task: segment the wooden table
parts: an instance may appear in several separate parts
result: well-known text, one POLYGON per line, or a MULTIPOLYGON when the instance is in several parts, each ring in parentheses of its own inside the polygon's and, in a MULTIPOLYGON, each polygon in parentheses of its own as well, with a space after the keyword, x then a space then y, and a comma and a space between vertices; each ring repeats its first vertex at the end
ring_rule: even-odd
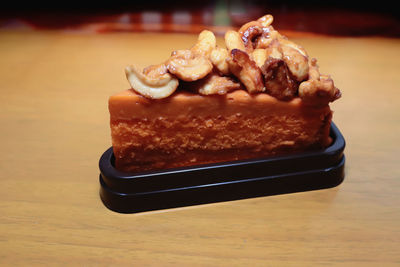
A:
POLYGON ((337 86, 342 89, 343 97, 331 106, 335 110, 334 119, 348 143, 345 152, 347 159, 345 180, 339 187, 323 190, 242 200, 135 214, 118 214, 105 208, 99 198, 98 161, 101 154, 111 145, 107 101, 109 95, 129 87, 123 70, 126 65, 134 63, 141 66, 158 63, 167 58, 173 49, 189 48, 197 37, 193 35, 114 33, 99 35, 57 31, 21 32, 1 31, 0 36, 0 104, 1 141, 0 168, 0 265, 49 265, 95 266, 99 265, 152 266, 311 266, 400 266, 400 170, 399 166, 400 142, 400 39, 363 38, 304 37, 294 39, 307 49, 310 55, 317 58, 322 72, 332 74, 337 86))

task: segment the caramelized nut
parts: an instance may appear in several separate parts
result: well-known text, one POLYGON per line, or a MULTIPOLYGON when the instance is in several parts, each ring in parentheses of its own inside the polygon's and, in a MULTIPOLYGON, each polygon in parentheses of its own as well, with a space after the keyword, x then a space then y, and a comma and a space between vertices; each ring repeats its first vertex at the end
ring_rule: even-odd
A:
POLYGON ((208 58, 210 55, 212 51, 216 46, 216 40, 215 36, 212 32, 207 30, 203 30, 199 35, 197 43, 191 48, 192 51, 208 58))
POLYGON ((195 82, 193 85, 195 91, 196 91, 200 94, 205 95, 209 95, 216 94, 223 95, 230 91, 239 89, 241 87, 240 83, 233 81, 231 78, 227 77, 221 76, 214 72, 212 72, 204 78, 195 82))
POLYGON ((251 93, 262 92, 265 90, 264 83, 261 71, 257 65, 250 57, 247 53, 238 49, 233 49, 231 52, 231 57, 228 61, 229 66, 232 73, 243 83, 247 90, 251 93))
POLYGON ((320 76, 319 67, 318 69, 317 60, 314 58, 312 58, 309 63, 309 79, 311 79, 318 80, 320 76))
POLYGON ((263 33, 258 37, 254 40, 254 48, 266 48, 270 45, 272 41, 278 39, 278 40, 285 39, 285 37, 279 34, 279 32, 275 30, 274 29, 272 26, 270 26, 266 28, 263 28, 263 33))
POLYGON ((297 81, 301 81, 305 80, 308 76, 309 67, 308 62, 308 57, 303 48, 297 45, 290 41, 283 39, 278 41, 280 42, 282 51, 283 59, 287 65, 290 71, 297 81))
POLYGON ((143 74, 148 77, 151 78, 157 78, 167 73, 168 73, 168 71, 167 66, 163 63, 161 64, 155 65, 151 65, 143 69, 143 74))
POLYGON ((263 27, 267 27, 271 25, 273 21, 273 16, 269 14, 265 15, 257 20, 262 26, 263 27))
POLYGON ((309 70, 308 57, 303 48, 287 40, 283 39, 274 39, 267 48, 267 55, 274 58, 281 59, 285 62, 294 78, 295 77, 297 81, 303 81, 307 79, 309 70))
POLYGON ((319 80, 312 79, 302 82, 299 87, 299 95, 302 100, 307 104, 317 106, 323 106, 341 97, 341 93, 339 89, 334 86, 334 82, 329 76, 321 75, 319 80))
POLYGON ((229 53, 227 49, 217 47, 211 51, 210 59, 215 68, 223 74, 226 75, 230 75, 229 66, 226 60, 229 56, 229 53))
POLYGON ((255 49, 251 54, 253 59, 257 65, 257 66, 261 68, 264 64, 267 59, 268 55, 266 50, 264 49, 255 49))
POLYGON ((244 43, 243 42, 238 32, 231 30, 230 30, 226 32, 225 37, 225 42, 226 46, 229 51, 229 52, 234 49, 238 49, 244 51, 245 49, 244 43))
POLYGON ((266 91, 272 96, 280 100, 289 100, 295 97, 297 93, 298 84, 296 82, 291 76, 288 67, 285 62, 281 59, 269 57, 261 69, 264 76, 266 91))
POLYGON ((186 81, 194 81, 200 79, 204 77, 211 72, 213 67, 211 63, 208 58, 204 56, 194 52, 190 50, 178 50, 173 52, 170 58, 167 62, 167 67, 170 73, 174 74, 180 79, 186 81))
POLYGON ((261 23, 257 21, 251 21, 251 22, 244 24, 239 30, 239 34, 243 42, 247 52, 252 52, 254 48, 253 44, 254 40, 258 37, 263 33, 263 29, 261 23))
POLYGON ((316 59, 312 59, 310 63, 309 72, 309 80, 302 82, 299 87, 299 96, 306 104, 310 105, 319 106, 323 106, 341 97, 341 93, 339 89, 334 86, 334 83, 330 76, 324 75, 320 75, 319 72, 318 67, 316 63, 316 59))
POLYGON ((179 83, 177 79, 167 73, 157 75, 155 74, 157 71, 153 72, 153 74, 149 76, 146 75, 133 66, 128 66, 125 70, 126 75, 129 82, 133 90, 144 96, 148 98, 154 99, 158 99, 167 97, 173 93, 177 88, 179 83))

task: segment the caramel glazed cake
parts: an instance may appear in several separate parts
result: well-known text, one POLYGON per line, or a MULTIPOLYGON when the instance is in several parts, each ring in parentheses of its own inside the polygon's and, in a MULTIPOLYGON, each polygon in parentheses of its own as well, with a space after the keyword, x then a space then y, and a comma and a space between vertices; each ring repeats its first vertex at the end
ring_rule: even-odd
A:
POLYGON ((324 148, 330 144, 329 132, 332 115, 329 103, 342 96, 330 76, 320 74, 316 59, 309 59, 305 50, 282 35, 271 26, 273 19, 272 15, 267 15, 245 24, 237 31, 229 30, 225 35, 226 48, 218 47, 213 33, 206 30, 200 33, 197 43, 191 49, 173 51, 169 59, 158 65, 152 65, 141 71, 133 66, 126 67, 126 75, 132 89, 126 90, 110 97, 109 101, 112 141, 116 168, 121 171, 138 172, 186 166, 294 153, 324 148))

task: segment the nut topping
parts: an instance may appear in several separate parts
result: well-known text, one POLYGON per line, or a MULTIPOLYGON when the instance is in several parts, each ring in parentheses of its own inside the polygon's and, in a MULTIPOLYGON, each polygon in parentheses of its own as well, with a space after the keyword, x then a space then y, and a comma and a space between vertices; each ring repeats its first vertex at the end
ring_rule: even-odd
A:
POLYGON ((155 79, 162 76, 163 75, 168 73, 168 71, 167 67, 163 62, 162 64, 156 65, 151 65, 143 69, 143 74, 148 77, 150 78, 154 78, 155 79))
POLYGON ((243 42, 247 52, 252 52, 254 48, 253 43, 255 39, 263 33, 263 28, 260 22, 256 21, 251 21, 251 22, 244 24, 239 30, 239 34, 243 42))
POLYGON ((272 27, 273 17, 269 15, 265 15, 257 20, 246 23, 238 31, 230 30, 224 35, 226 48, 216 46, 216 37, 211 31, 205 30, 200 33, 197 42, 190 49, 174 51, 166 62, 158 65, 152 65, 146 68, 142 72, 132 66, 126 67, 126 74, 129 82, 134 90, 145 97, 157 99, 169 96, 177 89, 179 80, 183 81, 183 88, 188 88, 202 95, 225 94, 230 91, 245 88, 250 94, 264 92, 282 101, 288 101, 299 96, 305 104, 319 106, 327 105, 341 96, 340 90, 335 87, 332 79, 327 75, 320 75, 315 59, 310 60, 305 50, 300 46, 289 40, 272 27))
POLYGON ((261 68, 263 66, 267 59, 268 55, 266 50, 264 49, 255 49, 252 53, 251 55, 253 59, 257 65, 257 66, 261 68))
POLYGON ((316 63, 316 59, 312 59, 309 70, 309 75, 310 79, 301 83, 299 87, 299 96, 306 104, 310 105, 319 106, 323 106, 341 97, 341 93, 338 88, 335 87, 333 81, 330 76, 324 75, 319 75, 318 67, 316 63))
POLYGON ((227 77, 221 76, 214 72, 212 72, 204 78, 193 83, 193 87, 192 88, 200 94, 205 95, 209 95, 216 94, 223 95, 230 91, 239 89, 241 87, 240 83, 233 81, 231 78, 227 77))
POLYGON ((191 48, 192 52, 202 55, 208 58, 210 55, 212 51, 216 46, 216 40, 215 36, 211 31, 205 30, 199 34, 199 35, 197 43, 191 48))
POLYGON ((228 50, 230 51, 234 49, 238 49, 244 51, 245 49, 244 43, 243 42, 238 32, 231 30, 230 30, 226 32, 225 37, 225 43, 228 50))
POLYGON ((231 71, 245 86, 250 93, 263 92, 265 89, 262 74, 260 69, 254 61, 250 57, 247 53, 238 49, 233 49, 231 52, 231 59, 228 59, 228 63, 231 71))
POLYGON ((195 81, 204 77, 211 72, 213 67, 211 63, 208 58, 200 54, 196 53, 191 50, 178 50, 173 52, 170 58, 167 62, 167 67, 169 72, 175 75, 180 79, 184 81, 195 81))
POLYGON ((148 76, 141 72, 134 66, 128 66, 125 70, 126 75, 129 82, 133 90, 146 97, 154 99, 158 99, 167 97, 173 93, 177 88, 179 83, 177 79, 167 73, 158 75, 158 76, 154 74, 158 72, 153 69, 154 71, 152 75, 148 76))
POLYGON ((265 28, 269 27, 272 24, 273 20, 273 16, 269 14, 265 15, 257 20, 259 23, 260 21, 261 26, 265 28))
POLYGON ((288 67, 285 62, 281 59, 269 57, 261 69, 264 76, 266 90, 268 94, 275 97, 280 100, 289 100, 295 97, 297 93, 298 84, 296 82, 291 76, 288 67))
POLYGON ((230 74, 229 67, 227 60, 229 56, 229 53, 227 49, 217 47, 211 51, 210 59, 215 68, 220 72, 225 75, 229 75, 230 74))
POLYGON ((308 76, 309 67, 308 64, 308 57, 303 48, 297 45, 290 41, 283 39, 279 40, 279 44, 280 43, 283 56, 283 59, 287 65, 290 71, 297 81, 301 81, 305 80, 308 76))

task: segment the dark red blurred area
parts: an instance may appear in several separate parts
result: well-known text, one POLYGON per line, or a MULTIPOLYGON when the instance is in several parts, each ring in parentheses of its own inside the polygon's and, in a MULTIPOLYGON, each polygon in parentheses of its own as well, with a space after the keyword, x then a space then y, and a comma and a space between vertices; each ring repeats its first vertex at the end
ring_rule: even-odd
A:
POLYGON ((308 1, 304 2, 294 1, 213 1, 207 0, 199 2, 178 0, 180 1, 152 1, 148 3, 122 2, 116 2, 105 4, 91 4, 83 2, 76 3, 70 2, 60 2, 53 4, 36 2, 23 4, 16 3, 0 10, 0 29, 21 29, 36 30, 47 29, 102 32, 119 31, 187 32, 196 33, 205 28, 214 28, 222 33, 226 28, 232 27, 237 28, 246 22, 256 19, 265 14, 272 14, 274 18, 274 27, 281 31, 315 34, 346 36, 381 36, 400 37, 400 29, 399 10, 393 6, 393 2, 385 1, 365 3, 361 4, 349 1, 308 1))

